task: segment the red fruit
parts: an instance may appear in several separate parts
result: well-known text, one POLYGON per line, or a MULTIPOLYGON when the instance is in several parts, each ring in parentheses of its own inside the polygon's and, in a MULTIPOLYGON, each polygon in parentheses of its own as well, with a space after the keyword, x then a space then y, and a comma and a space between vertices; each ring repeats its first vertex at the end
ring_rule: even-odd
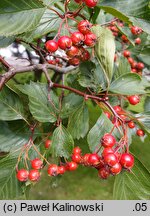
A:
POLYGON ((90 32, 90 28, 92 27, 92 24, 87 20, 83 20, 79 22, 77 27, 79 31, 83 34, 91 33, 90 32))
POLYGON ((137 73, 137 69, 133 68, 131 70, 132 73, 137 73))
POLYGON ((88 160, 89 162, 89 158, 91 154, 89 153, 85 154, 82 158, 83 163, 86 167, 87 166, 89 165, 88 160))
POLYGON ((65 173, 66 169, 65 170, 65 166, 58 166, 58 174, 62 174, 61 175, 65 173))
POLYGON ((91 8, 96 6, 98 1, 99 0, 85 0, 85 4, 89 7, 91 8))
POLYGON ((101 139, 102 146, 106 148, 107 147, 113 147, 115 145, 116 141, 115 137, 112 135, 107 133, 107 134, 104 135, 101 139))
POLYGON ((122 169, 122 167, 120 163, 116 163, 115 165, 110 168, 110 170, 111 174, 116 175, 120 173, 122 169))
POLYGON ((53 176, 57 176, 59 174, 58 170, 58 166, 56 164, 52 164, 48 166, 48 171, 47 169, 48 175, 53 176))
POLYGON ((77 163, 81 163, 82 158, 80 154, 73 154, 72 157, 72 161, 76 162, 77 163))
POLYGON ((110 174, 109 170, 103 167, 104 168, 101 168, 98 172, 98 176, 103 179, 107 179, 108 178, 110 174))
POLYGON ((127 37, 128 36, 122 35, 121 37, 124 43, 127 43, 129 41, 127 37))
POLYGON ((94 153, 90 154, 90 155, 88 159, 88 164, 94 166, 98 165, 100 160, 100 156, 98 154, 94 153))
POLYGON ((134 122, 130 121, 128 124, 128 127, 132 129, 136 127, 135 126, 134 122))
POLYGON ((29 172, 27 170, 23 169, 20 170, 19 169, 16 176, 19 181, 24 182, 28 180, 29 172))
POLYGON ((45 147, 47 150, 50 146, 52 142, 52 141, 48 139, 48 140, 45 141, 45 147))
POLYGON ((133 96, 129 96, 128 99, 129 103, 133 105, 135 105, 139 103, 140 101, 140 97, 137 95, 131 95, 133 96))
POLYGON ((132 34, 137 35, 141 33, 142 33, 142 29, 136 26, 132 26, 131 29, 132 34))
POLYGON ((127 153, 123 153, 125 154, 122 154, 120 161, 120 164, 125 168, 132 168, 134 164, 134 158, 131 154, 127 153))
POLYGON ((106 149, 105 147, 102 153, 103 158, 104 156, 110 153, 114 153, 114 151, 111 147, 107 147, 106 149))
POLYGON ((127 118, 125 115, 121 114, 119 115, 122 120, 125 121, 127 118))
POLYGON ((31 165, 33 169, 37 169, 37 170, 42 168, 43 166, 43 162, 38 158, 36 158, 31 161, 31 165))
POLYGON ((85 39, 83 34, 80 32, 74 32, 73 34, 72 32, 71 39, 73 44, 77 46, 79 46, 83 44, 84 40, 85 39))
POLYGON ((116 62, 117 58, 117 57, 116 53, 114 57, 114 62, 116 62))
POLYGON ((106 111, 104 112, 108 119, 109 118, 110 120, 111 114, 109 112, 106 111))
POLYGON ((80 55, 81 53, 78 47, 74 46, 72 46, 67 50, 66 54, 70 57, 72 57, 80 55))
POLYGON ((144 64, 142 62, 138 62, 140 63, 137 63, 137 68, 138 70, 142 70, 144 68, 144 64))
POLYGON ((114 109, 116 113, 120 113, 122 110, 123 109, 119 106, 114 106, 113 109, 114 109))
POLYGON ((48 60, 48 62, 49 64, 56 65, 56 61, 54 60, 48 60))
POLYGON ((104 159, 105 163, 109 165, 110 166, 114 166, 118 161, 118 160, 117 156, 113 153, 108 153, 110 154, 106 154, 104 157, 104 159))
POLYGON ((58 46, 63 50, 69 49, 72 45, 72 41, 70 37, 66 36, 61 36, 58 41, 58 46))
POLYGON ((88 61, 90 58, 90 53, 87 51, 89 50, 87 50, 82 47, 83 48, 79 50, 81 50, 81 56, 80 57, 81 61, 88 61))
POLYGON ((82 151, 80 147, 78 147, 78 146, 73 149, 73 154, 81 154, 81 150, 82 151))
POLYGON ((131 54, 130 51, 126 50, 125 49, 123 53, 124 57, 128 58, 129 57, 130 57, 131 54))
POLYGON ((111 26, 110 28, 113 32, 117 32, 118 34, 119 31, 117 27, 115 26, 111 26))
POLYGON ((74 57, 70 59, 68 60, 70 61, 68 61, 70 65, 77 66, 80 64, 80 59, 78 57, 74 57))
POLYGON ((135 63, 134 62, 133 58, 129 57, 128 60, 129 63, 131 64, 135 63))
POLYGON ((72 161, 70 163, 69 161, 66 165, 66 169, 69 171, 73 171, 77 169, 78 167, 77 163, 72 161))
POLYGON ((142 129, 138 129, 136 132, 137 135, 140 136, 144 136, 145 134, 145 133, 142 129))
POLYGON ((95 45, 97 39, 95 34, 91 33, 89 33, 85 35, 85 39, 84 44, 87 46, 91 47, 95 45))
POLYGON ((55 52, 58 48, 58 43, 54 40, 48 40, 45 45, 46 49, 50 52, 55 52))
POLYGON ((40 174, 38 170, 30 170, 29 175, 30 182, 31 181, 35 182, 33 181, 38 181, 40 177, 40 174))
POLYGON ((131 65, 131 67, 135 69, 137 66, 137 62, 134 61, 131 65))
POLYGON ((82 0, 74 0, 75 2, 79 4, 83 2, 82 0))
POLYGON ((139 45, 140 43, 141 45, 141 39, 140 38, 136 38, 135 40, 135 44, 139 45))

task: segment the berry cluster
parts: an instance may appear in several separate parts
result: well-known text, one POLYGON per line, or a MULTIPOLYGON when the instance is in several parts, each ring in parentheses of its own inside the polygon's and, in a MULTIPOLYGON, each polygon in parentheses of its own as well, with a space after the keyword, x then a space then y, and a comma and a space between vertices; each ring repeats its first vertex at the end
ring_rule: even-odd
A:
POLYGON ((86 6, 92 8, 96 6, 98 2, 98 0, 73 0, 78 4, 86 3, 85 4, 86 6))
MULTIPOLYGON (((65 57, 67 57, 68 63, 75 66, 79 65, 81 61, 86 61, 90 59, 90 54, 88 50, 85 48, 87 47, 89 48, 94 46, 97 40, 96 35, 91 32, 90 29, 92 26, 92 24, 87 20, 83 20, 79 22, 77 26, 78 31, 76 31, 72 33, 70 33, 70 36, 64 35, 65 36, 60 36, 57 41, 53 39, 54 40, 48 40, 45 45, 47 51, 51 53, 53 53, 57 51, 59 49, 65 51, 65 57)), ((56 59, 50 60, 47 62, 50 64, 54 64, 59 63, 59 59, 57 57, 56 59)))

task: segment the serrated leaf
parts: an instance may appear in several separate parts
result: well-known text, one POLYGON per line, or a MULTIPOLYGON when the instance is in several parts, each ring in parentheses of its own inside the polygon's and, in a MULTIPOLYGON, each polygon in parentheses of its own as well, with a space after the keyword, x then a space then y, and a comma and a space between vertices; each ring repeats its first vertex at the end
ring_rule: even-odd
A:
POLYGON ((68 130, 71 134, 74 139, 77 139, 84 138, 87 133, 89 129, 89 115, 87 106, 83 103, 69 118, 68 126, 68 130))
POLYGON ((97 58, 100 65, 103 70, 104 74, 105 74, 108 86, 112 78, 113 74, 114 59, 115 51, 115 45, 114 36, 113 36, 111 31, 108 29, 98 26, 94 26, 93 28, 92 26, 92 31, 96 34, 97 38, 97 43, 95 47, 95 53, 97 58))
POLYGON ((118 78, 111 83, 109 90, 110 91, 114 93, 126 95, 139 94, 145 94, 146 92, 145 90, 149 85, 147 81, 146 83, 144 79, 140 79, 142 78, 136 74, 130 73, 123 75, 118 78))
POLYGON ((45 10, 45 8, 43 4, 37 0, 30 1, 30 0, 25 1, 23 0, 13 0, 13 4, 12 1, 11 1, 4 0, 0 2, 0 36, 10 36, 20 34, 24 32, 31 31, 29 30, 35 29, 35 28, 39 22, 45 10))
POLYGON ((4 87, 0 93, 0 120, 6 120, 6 121, 22 119, 26 121, 27 123, 27 120, 25 118, 24 110, 22 102, 18 95, 7 87, 8 86, 4 86, 4 87))
POLYGON ((125 171, 116 176, 114 185, 113 194, 113 198, 119 200, 146 200, 150 198, 150 174, 149 172, 140 161, 136 158, 135 157, 135 162, 134 167, 133 167, 131 172, 125 171))
POLYGON ((72 153, 73 148, 74 144, 73 138, 72 137, 66 128, 61 124, 60 125, 60 126, 55 129, 53 133, 52 139, 52 143, 51 147, 52 151, 56 156, 68 158, 72 153))
POLYGON ((22 183, 17 180, 16 175, 16 171, 17 155, 13 154, 11 154, 0 160, 0 199, 13 199, 22 195, 23 195, 22 187, 22 183))
POLYGON ((17 85, 17 88, 23 93, 28 95, 29 99, 29 108, 34 118, 38 120, 40 122, 55 122, 57 119, 57 114, 59 111, 59 100, 58 98, 53 91, 54 90, 50 90, 50 101, 48 101, 48 91, 47 86, 46 84, 30 82, 30 84, 21 85, 17 85))
POLYGON ((123 57, 121 57, 120 56, 119 61, 117 65, 115 65, 114 78, 115 79, 116 79, 123 75, 127 73, 130 73, 131 72, 131 68, 127 59, 123 57))

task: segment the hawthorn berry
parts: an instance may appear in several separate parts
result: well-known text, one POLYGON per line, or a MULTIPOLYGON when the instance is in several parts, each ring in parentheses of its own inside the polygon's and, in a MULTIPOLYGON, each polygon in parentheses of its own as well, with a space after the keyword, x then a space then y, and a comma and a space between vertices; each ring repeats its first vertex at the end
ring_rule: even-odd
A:
POLYGON ((109 112, 106 111, 104 112, 108 119, 109 118, 110 120, 111 114, 109 112))
POLYGON ((24 169, 20 169, 20 171, 19 169, 16 176, 19 181, 24 182, 28 180, 29 172, 28 171, 24 169))
POLYGON ((131 29, 131 31, 133 35, 137 35, 142 33, 142 29, 136 26, 132 26, 131 29))
POLYGON ((58 43, 54 40, 48 40, 45 45, 46 49, 50 52, 55 52, 58 48, 58 43))
POLYGON ((53 176, 57 176, 59 174, 58 170, 58 166, 55 164, 50 164, 48 167, 48 171, 47 169, 48 175, 53 176))
POLYGON ((53 59, 54 60, 50 59, 52 60, 48 60, 48 63, 54 65, 56 65, 56 61, 53 59))
POLYGON ((85 38, 84 43, 86 46, 93 47, 95 44, 97 39, 96 35, 92 33, 89 33, 85 35, 85 38))
POLYGON ((106 148, 107 147, 113 147, 115 145, 116 141, 115 137, 113 135, 106 133, 108 134, 106 134, 101 138, 101 142, 102 146, 106 148))
POLYGON ((104 149, 102 153, 103 158, 104 156, 110 153, 114 153, 114 151, 111 147, 108 147, 104 148, 104 149))
POLYGON ((83 34, 80 32, 74 32, 73 34, 72 32, 71 39, 73 44, 77 46, 79 46, 83 44, 85 38, 83 34))
POLYGON ((131 154, 127 153, 125 153, 121 155, 120 164, 125 168, 129 169, 133 167, 134 163, 134 158, 131 154))
POLYGON ((98 154, 94 153, 90 154, 90 155, 88 159, 88 164, 94 166, 98 165, 100 160, 100 156, 98 154))
POLYGON ((37 169, 37 170, 42 168, 43 166, 43 162, 38 158, 36 158, 31 161, 31 165, 33 169, 37 169))
POLYGON ((83 20, 79 22, 77 27, 79 31, 83 34, 91 33, 90 32, 90 28, 92 27, 92 24, 87 20, 83 20))
POLYGON ((141 39, 140 38, 136 38, 135 40, 135 44, 139 45, 140 43, 141 45, 141 39))
POLYGON ((40 174, 38 170, 33 170, 35 169, 29 171, 29 177, 30 181, 34 181, 32 182, 37 181, 38 181, 40 177, 40 174))
POLYGON ((79 148, 78 146, 73 149, 73 154, 81 154, 82 151, 80 147, 79 148))
POLYGON ((133 58, 129 57, 128 60, 129 63, 131 64, 135 63, 134 62, 133 58))
POLYGON ((104 162, 110 166, 114 166, 118 161, 118 160, 117 156, 113 153, 109 153, 105 155, 104 156, 104 162))
POLYGON ((135 105, 139 103, 140 101, 140 97, 137 95, 131 95, 133 96, 129 96, 128 99, 128 100, 131 105, 135 105))
POLYGON ((126 50, 125 49, 123 53, 124 57, 128 58, 129 57, 130 57, 131 54, 130 51, 126 50))
POLYGON ((121 38, 124 43, 127 43, 129 41, 126 35, 122 35, 121 38))
POLYGON ((77 163, 81 163, 82 159, 81 155, 79 154, 73 154, 72 157, 72 161, 73 161, 77 163))
POLYGON ((71 58, 75 56, 79 56, 81 53, 78 47, 74 46, 72 46, 67 50, 66 54, 70 57, 71 57, 71 58))
POLYGON ((138 70, 142 70, 144 68, 144 64, 142 62, 138 62, 140 63, 137 63, 137 68, 138 70))
POLYGON ((66 164, 66 170, 71 171, 73 171, 77 169, 78 167, 77 163, 73 161, 69 162, 66 164))
POLYGON ((46 149, 48 149, 50 146, 52 142, 52 141, 48 139, 44 142, 46 143, 44 144, 46 149))
POLYGON ((63 50, 69 49, 72 45, 72 41, 70 37, 68 36, 61 36, 58 41, 58 45, 60 49, 61 48, 63 50))
POLYGON ((144 137, 145 133, 142 129, 138 129, 136 132, 137 135, 142 137, 143 135, 144 137))
POLYGON ((80 64, 80 59, 78 57, 74 57, 70 59, 68 60, 70 61, 68 61, 70 65, 77 66, 80 64))
POLYGON ((64 174, 66 170, 65 166, 58 166, 58 174, 63 175, 64 174))
POLYGON ((116 175, 120 173, 122 169, 122 167, 120 163, 116 163, 115 165, 110 168, 110 171, 112 175, 116 175))
POLYGON ((122 110, 122 108, 118 105, 114 106, 113 109, 114 109, 116 113, 120 113, 122 110))
POLYGON ((128 123, 128 127, 132 129, 135 128, 135 123, 131 121, 128 123))
POLYGON ((104 167, 102 168, 98 171, 98 176, 103 179, 107 179, 108 178, 110 174, 109 170, 104 167))
POLYGON ((90 153, 88 153, 84 155, 83 154, 82 161, 85 166, 89 166, 88 160, 89 162, 90 153))
POLYGON ((87 61, 90 59, 90 53, 87 51, 89 50, 87 50, 82 47, 80 49, 81 53, 80 57, 81 61, 84 61, 82 62, 87 61))

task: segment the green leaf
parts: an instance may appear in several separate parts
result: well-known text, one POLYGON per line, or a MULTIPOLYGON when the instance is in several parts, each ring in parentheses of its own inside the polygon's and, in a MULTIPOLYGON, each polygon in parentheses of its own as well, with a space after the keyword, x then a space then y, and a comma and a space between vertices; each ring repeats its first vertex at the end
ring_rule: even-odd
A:
POLYGON ((77 139, 84 138, 87 133, 89 129, 89 115, 87 106, 86 106, 84 102, 69 118, 68 126, 68 130, 71 134, 74 139, 77 139))
POLYGON ((30 82, 30 84, 21 85, 17 85, 17 88, 23 93, 28 95, 29 99, 29 108, 34 118, 38 120, 40 122, 55 122, 57 119, 57 114, 59 111, 58 106, 59 108, 59 100, 58 98, 53 91, 54 90, 50 90, 50 101, 48 101, 48 91, 47 86, 46 84, 30 82))
POLYGON ((14 42, 15 38, 13 36, 9 37, 6 37, 0 36, 0 48, 4 48, 8 46, 14 42))
MULTIPOLYGON (((106 133, 112 132, 111 131, 114 125, 112 123, 106 116, 104 113, 101 113, 101 114, 96 123, 91 129, 88 134, 87 139, 89 146, 90 150, 93 152, 97 151, 100 147, 101 146, 100 141, 100 140, 104 135, 106 133)), ((117 137, 116 131, 114 131, 115 136, 117 137)))
POLYGON ((144 111, 146 112, 150 111, 150 97, 148 97, 150 96, 146 97, 144 105, 144 111))
POLYGON ((127 59, 123 57, 121 57, 120 56, 119 61, 117 65, 115 65, 114 78, 115 79, 116 79, 123 75, 127 73, 130 73, 131 72, 131 68, 127 59))
POLYGON ((62 107, 60 115, 61 118, 66 118, 70 116, 83 102, 83 97, 80 96, 73 93, 71 93, 69 94, 63 98, 62 105, 62 107))
POLYGON ((24 1, 25 0, 12 0, 14 1, 2 0, 4 1, 0 1, 0 36, 10 36, 20 34, 24 32, 31 31, 29 30, 35 29, 35 28, 39 22, 45 10, 45 8, 43 4, 37 0, 31 0, 33 1, 28 0, 24 1))
POLYGON ((16 171, 17 155, 13 154, 11 154, 0 160, 0 199, 13 199, 21 196, 22 194, 23 196, 22 183, 17 180, 16 175, 16 171))
POLYGON ((150 195, 150 174, 148 171, 140 161, 136 158, 135 157, 135 162, 134 167, 133 167, 131 172, 125 171, 116 176, 114 185, 113 194, 113 198, 117 200, 145 200, 149 199, 150 195))
POLYGON ((129 73, 124 75, 123 75, 118 78, 111 83, 109 90, 110 91, 114 93, 126 95, 139 94, 144 94, 146 93, 145 88, 149 86, 148 82, 144 82, 146 81, 139 76, 139 75, 131 73, 129 73))
POLYGON ((18 95, 7 87, 8 86, 4 86, 4 87, 0 93, 0 120, 5 120, 7 121, 21 119, 25 120, 27 123, 27 121, 24 116, 24 110, 22 102, 18 95))
POLYGON ((150 107, 149 110, 147 112, 143 113, 136 114, 135 116, 137 119, 140 126, 149 133, 150 133, 150 107))
POLYGON ((96 34, 97 38, 97 43, 95 47, 95 53, 97 57, 99 63, 101 67, 102 68, 107 80, 108 86, 112 78, 113 74, 114 59, 115 51, 115 45, 114 36, 113 36, 111 31, 108 29, 98 26, 94 26, 92 29, 92 31, 96 34))
POLYGON ((73 148, 74 144, 73 138, 72 137, 65 127, 61 124, 60 125, 60 126, 55 129, 53 133, 52 139, 52 143, 51 147, 52 151, 56 156, 68 158, 72 153, 73 148))
POLYGON ((25 122, 18 120, 20 121, 11 122, 6 122, 0 121, 0 151, 3 152, 7 152, 12 151, 21 147, 28 141, 30 135, 29 130, 29 129, 26 124, 23 123, 25 122))

